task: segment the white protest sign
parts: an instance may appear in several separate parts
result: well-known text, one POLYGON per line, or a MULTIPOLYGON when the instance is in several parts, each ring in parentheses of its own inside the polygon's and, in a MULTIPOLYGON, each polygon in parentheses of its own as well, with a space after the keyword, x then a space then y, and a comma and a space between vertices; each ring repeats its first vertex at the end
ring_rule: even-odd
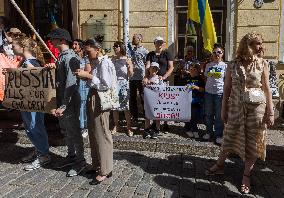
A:
POLYGON ((184 86, 148 86, 144 88, 144 104, 145 114, 146 118, 153 120, 189 121, 191 117, 191 110, 192 92, 184 86))

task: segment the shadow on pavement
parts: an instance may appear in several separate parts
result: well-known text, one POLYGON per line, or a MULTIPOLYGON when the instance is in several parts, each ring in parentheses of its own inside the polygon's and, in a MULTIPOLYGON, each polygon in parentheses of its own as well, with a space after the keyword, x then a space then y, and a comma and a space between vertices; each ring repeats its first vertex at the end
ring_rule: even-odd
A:
MULTIPOLYGON (((195 156, 183 155, 170 155, 163 159, 152 156, 148 156, 133 152, 122 151, 124 152, 116 152, 114 158, 117 160, 126 160, 134 165, 139 167, 152 176, 154 182, 159 186, 172 192, 170 197, 214 197, 218 198, 225 197, 238 197, 243 196, 239 191, 242 179, 243 168, 243 164, 241 160, 237 158, 231 158, 226 162, 225 175, 219 176, 207 176, 204 174, 205 170, 214 164, 215 160, 195 156)), ((245 197, 251 197, 258 196, 267 198, 282 195, 280 190, 284 182, 284 178, 279 175, 284 168, 284 162, 277 166, 272 164, 278 162, 262 162, 258 161, 253 171, 251 178, 251 194, 245 197), (272 181, 274 177, 276 181, 272 181)))

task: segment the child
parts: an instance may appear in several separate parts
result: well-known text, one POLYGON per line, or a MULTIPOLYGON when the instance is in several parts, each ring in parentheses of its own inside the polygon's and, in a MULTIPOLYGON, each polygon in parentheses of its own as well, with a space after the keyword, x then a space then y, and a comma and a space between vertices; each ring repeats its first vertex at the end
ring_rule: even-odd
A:
MULTIPOLYGON (((44 113, 38 112, 29 112, 21 111, 21 116, 23 120, 25 128, 26 133, 28 137, 34 146, 35 148, 35 152, 33 152, 28 156, 22 159, 23 162, 33 162, 25 167, 24 170, 28 171, 37 169, 41 167, 50 163, 51 162, 51 158, 49 154, 49 150, 48 137, 44 123, 44 113)), ((40 49, 36 42, 30 38, 21 38, 13 40, 13 50, 14 54, 22 57, 23 58, 19 65, 21 68, 25 68, 42 67, 44 64, 43 54, 42 54, 40 49)))
POLYGON ((203 112, 203 103, 204 93, 205 83, 201 75, 200 74, 200 64, 196 63, 191 63, 189 71, 189 77, 186 78, 186 83, 188 88, 192 90, 192 97, 191 114, 191 118, 190 122, 186 122, 185 125, 186 134, 191 138, 199 138, 198 130, 197 125, 201 121, 203 112))
MULTIPOLYGON (((149 71, 149 75, 148 77, 149 85, 162 85, 163 83, 163 81, 157 74, 159 70, 159 64, 155 62, 153 62, 150 64, 149 71)), ((151 126, 150 128, 150 120, 146 118, 145 121, 145 131, 143 137, 144 139, 148 138, 157 139, 160 129, 160 122, 159 120, 155 120, 155 124, 156 123, 154 130, 151 126)))
POLYGON ((223 62, 223 50, 221 46, 215 43, 212 54, 212 62, 208 63, 206 66, 204 74, 206 78, 205 95, 205 120, 207 133, 203 137, 204 140, 209 140, 213 136, 215 139, 215 143, 219 145, 222 144, 223 128, 224 128, 222 119, 221 118, 221 110, 223 94, 223 90, 225 73, 227 66, 227 64, 223 62), (213 132, 213 124, 215 130, 213 132))

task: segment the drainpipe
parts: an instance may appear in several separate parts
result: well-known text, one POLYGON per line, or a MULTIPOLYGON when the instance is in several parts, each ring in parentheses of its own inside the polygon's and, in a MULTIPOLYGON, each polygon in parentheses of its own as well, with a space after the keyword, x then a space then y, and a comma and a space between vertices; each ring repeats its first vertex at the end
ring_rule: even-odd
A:
POLYGON ((124 24, 123 29, 123 40, 126 46, 129 42, 129 0, 123 0, 123 26, 124 24))

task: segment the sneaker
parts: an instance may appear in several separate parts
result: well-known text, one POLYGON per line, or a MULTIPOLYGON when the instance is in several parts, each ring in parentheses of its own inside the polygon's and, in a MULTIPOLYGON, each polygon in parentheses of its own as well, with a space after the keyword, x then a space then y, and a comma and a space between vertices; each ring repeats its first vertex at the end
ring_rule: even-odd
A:
POLYGON ((73 165, 76 161, 76 155, 70 156, 71 155, 67 155, 66 158, 61 161, 56 167, 56 168, 60 169, 65 167, 73 165))
POLYGON ((29 154, 29 155, 22 158, 21 161, 24 163, 28 163, 32 162, 37 158, 37 154, 35 150, 33 151, 29 154))
POLYGON ((81 133, 83 138, 87 138, 88 134, 88 129, 81 129, 81 133))
POLYGON ((209 140, 210 139, 210 135, 209 134, 205 134, 202 138, 205 140, 209 140))
POLYGON ((158 137, 158 133, 157 132, 153 132, 151 136, 152 139, 157 139, 158 137))
POLYGON ((87 165, 85 160, 81 160, 81 161, 75 163, 69 171, 66 176, 69 177, 71 177, 79 175, 86 167, 86 165, 87 165))
POLYGON ((223 138, 219 137, 215 139, 217 140, 214 142, 218 145, 221 145, 223 142, 223 138))
POLYGON ((189 138, 193 138, 194 136, 193 132, 189 131, 187 131, 186 134, 189 138))
POLYGON ((143 134, 143 138, 146 139, 152 138, 151 137, 149 129, 145 129, 143 134))
POLYGON ((39 156, 30 164, 25 166, 24 169, 26 171, 28 171, 35 170, 48 164, 52 161, 51 160, 50 154, 49 156, 48 154, 43 156, 39 156))
POLYGON ((197 133, 199 132, 193 132, 194 138, 196 139, 200 138, 199 134, 197 133))

